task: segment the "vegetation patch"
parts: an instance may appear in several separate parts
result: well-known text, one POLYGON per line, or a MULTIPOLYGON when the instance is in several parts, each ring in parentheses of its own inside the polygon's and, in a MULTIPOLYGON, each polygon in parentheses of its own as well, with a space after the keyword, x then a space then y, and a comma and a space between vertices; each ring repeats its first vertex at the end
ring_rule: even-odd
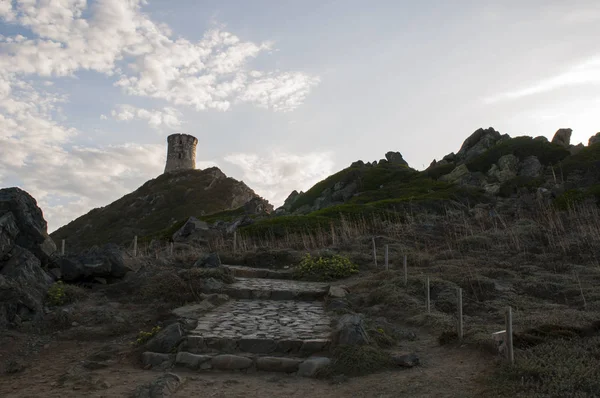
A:
POLYGON ((511 154, 522 160, 529 156, 536 156, 543 165, 548 165, 555 164, 569 156, 569 151, 560 145, 542 141, 526 136, 507 139, 497 144, 466 164, 471 173, 477 171, 486 173, 492 165, 496 163, 502 156, 511 154))
POLYGON ((596 144, 586 147, 575 154, 563 160, 560 164, 560 169, 565 177, 574 172, 579 172, 583 173, 590 172, 597 176, 600 171, 600 143, 596 143, 596 144))
POLYGON ((319 375, 321 377, 329 377, 338 375, 353 376, 359 376, 373 373, 393 367, 393 363, 390 354, 378 347, 370 345, 340 345, 333 349, 332 361, 331 365, 323 370, 319 375))
POLYGON ((158 333, 160 332, 161 328, 160 326, 155 326, 148 332, 144 331, 140 331, 137 336, 135 343, 136 345, 140 346, 146 343, 158 333))
POLYGON ((503 365, 494 376, 496 394, 504 396, 561 397, 581 397, 596 396, 600 390, 600 336, 571 339, 559 339, 540 344, 530 349, 520 352, 517 360, 513 366, 503 365))
POLYGON ((305 233, 321 229, 329 229, 331 224, 331 219, 314 215, 308 216, 283 216, 261 219, 250 225, 240 228, 240 232, 249 236, 263 238, 282 238, 290 234, 305 233))
POLYGON ((348 277, 358 272, 358 266, 350 261, 348 257, 337 255, 333 255, 329 257, 323 257, 313 258, 310 254, 306 254, 297 267, 295 272, 298 279, 325 281, 329 281, 348 277))
POLYGON ((431 167, 421 172, 421 174, 429 178, 436 180, 443 176, 448 174, 453 171, 456 166, 454 162, 444 164, 439 164, 431 167))
POLYGON ((504 182, 500 186, 499 195, 503 197, 509 197, 513 195, 518 193, 522 190, 526 190, 530 192, 534 192, 538 188, 543 185, 545 181, 544 178, 538 177, 540 178, 521 176, 516 177, 504 182))
POLYGON ((596 184, 598 185, 593 185, 587 188, 575 189, 568 190, 559 196, 554 200, 554 204, 558 209, 563 210, 567 210, 578 204, 582 203, 590 199, 595 199, 596 203, 600 203, 600 184, 596 184))
POLYGON ((72 303, 81 300, 87 296, 87 292, 82 288, 78 286, 66 284, 62 281, 58 281, 51 285, 47 293, 47 301, 50 306, 60 306, 72 303))

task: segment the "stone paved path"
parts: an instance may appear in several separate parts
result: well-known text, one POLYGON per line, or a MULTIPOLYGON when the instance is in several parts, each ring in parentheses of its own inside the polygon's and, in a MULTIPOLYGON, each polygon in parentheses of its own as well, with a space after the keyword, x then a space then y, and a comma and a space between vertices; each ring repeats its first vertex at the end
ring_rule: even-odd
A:
POLYGON ((325 311, 323 299, 330 286, 326 283, 306 282, 267 278, 273 274, 265 274, 264 270, 242 267, 244 275, 265 275, 265 278, 237 277, 234 283, 226 286, 223 292, 234 299, 220 306, 199 318, 197 326, 187 337, 183 350, 193 354, 237 353, 246 354, 306 356, 324 350, 329 346, 331 338, 331 320, 325 311))

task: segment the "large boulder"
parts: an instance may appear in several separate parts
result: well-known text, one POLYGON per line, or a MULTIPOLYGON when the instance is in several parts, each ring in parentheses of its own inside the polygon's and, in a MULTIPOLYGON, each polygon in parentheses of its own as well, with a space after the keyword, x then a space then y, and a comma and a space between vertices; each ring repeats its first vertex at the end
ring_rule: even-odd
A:
POLYGON ((503 156, 499 158, 498 162, 492 166, 488 172, 488 176, 492 177, 501 182, 507 181, 516 177, 519 164, 519 159, 515 155, 509 154, 503 156))
POLYGON ((243 204, 245 214, 270 214, 273 210, 273 206, 265 199, 258 196, 243 204))
POLYGON ((52 282, 52 278, 42 269, 40 260, 26 249, 15 245, 10 252, 5 255, 8 261, 0 262, 0 329, 12 323, 18 324, 22 321, 36 320, 43 315, 43 303, 48 289, 52 282))
POLYGON ((362 345, 369 344, 370 340, 364 324, 363 316, 359 314, 346 314, 339 319, 333 334, 334 345, 362 345))
POLYGON ((0 216, 0 260, 12 249, 15 244, 15 240, 19 232, 16 222, 12 213, 10 212, 0 216))
POLYGON ((592 144, 600 143, 600 132, 598 133, 597 133, 593 136, 589 138, 588 145, 589 146, 594 145, 592 144))
POLYGON ((570 140, 572 132, 572 129, 568 128, 560 128, 555 134, 551 142, 562 146, 568 149, 569 149, 570 145, 570 140))
POLYGON ((522 160, 519 172, 519 176, 527 177, 536 178, 540 176, 542 172, 542 164, 536 156, 529 156, 522 160))
POLYGON ((78 255, 65 256, 58 259, 63 280, 68 281, 79 281, 92 280, 95 278, 100 278, 115 279, 124 277, 131 269, 125 266, 122 251, 114 244, 107 244, 101 247, 94 247, 78 255))
POLYGON ((467 178, 470 174, 470 173, 466 165, 462 164, 453 169, 449 174, 440 177, 441 182, 442 181, 453 183, 458 183, 465 178, 467 178))
POLYGON ((8 213, 12 213, 14 222, 19 232, 13 241, 18 245, 28 250, 36 256, 41 262, 44 265, 50 262, 52 254, 56 251, 56 246, 47 233, 47 225, 42 212, 34 198, 26 192, 18 188, 8 188, 0 190, 0 218, 8 213))
POLYGON ((459 159, 466 162, 478 156, 496 144, 502 137, 500 133, 490 127, 491 128, 485 129, 480 128, 465 140, 456 156, 459 159))

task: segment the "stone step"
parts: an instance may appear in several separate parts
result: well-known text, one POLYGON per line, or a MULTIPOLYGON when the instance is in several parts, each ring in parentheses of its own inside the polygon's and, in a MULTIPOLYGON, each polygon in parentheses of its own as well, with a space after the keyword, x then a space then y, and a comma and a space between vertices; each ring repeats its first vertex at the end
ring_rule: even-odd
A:
POLYGON ((287 280, 293 278, 294 270, 276 270, 264 268, 256 268, 238 265, 222 265, 231 270, 236 277, 253 278, 274 279, 287 280))
POLYGON ((181 346, 180 350, 198 354, 211 352, 226 353, 244 352, 254 354, 268 354, 275 353, 304 356, 327 350, 331 341, 331 320, 325 311, 323 302, 266 300, 252 300, 242 299, 229 301, 200 318, 195 329, 190 332, 181 346))
POLYGON ((321 299, 327 294, 329 287, 328 283, 295 281, 289 280, 249 278, 237 277, 235 282, 225 286, 221 292, 226 294, 233 298, 240 299, 286 300, 292 300, 313 301, 321 299))
POLYGON ((151 352, 146 352, 142 354, 142 361, 145 367, 150 368, 154 367, 166 369, 174 365, 177 368, 185 368, 198 371, 218 370, 225 371, 241 371, 243 372, 254 371, 279 372, 299 375, 297 376, 312 377, 317 376, 319 370, 323 369, 332 362, 327 356, 315 356, 307 358, 296 358, 281 356, 237 355, 226 354, 210 355, 195 354, 183 351, 176 354, 163 354, 151 352))

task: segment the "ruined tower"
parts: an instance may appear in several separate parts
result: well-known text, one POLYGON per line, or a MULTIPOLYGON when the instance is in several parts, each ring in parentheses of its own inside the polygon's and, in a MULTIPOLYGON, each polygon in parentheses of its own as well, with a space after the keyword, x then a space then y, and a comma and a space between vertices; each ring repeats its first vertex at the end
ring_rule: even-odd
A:
POLYGON ((196 146, 198 142, 197 138, 187 134, 173 134, 167 137, 168 146, 167 159, 164 173, 183 170, 195 169, 196 150, 196 146))

